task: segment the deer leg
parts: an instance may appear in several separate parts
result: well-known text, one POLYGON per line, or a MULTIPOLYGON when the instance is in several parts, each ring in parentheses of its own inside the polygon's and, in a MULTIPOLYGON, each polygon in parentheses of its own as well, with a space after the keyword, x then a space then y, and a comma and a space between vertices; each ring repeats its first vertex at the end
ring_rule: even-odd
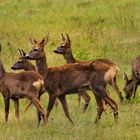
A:
POLYGON ((56 97, 56 95, 54 94, 49 94, 49 100, 47 109, 46 118, 46 122, 47 122, 52 109, 55 103, 56 97))
POLYGON ((111 82, 112 83, 110 83, 112 87, 113 87, 120 99, 120 103, 121 102, 123 101, 123 97, 121 92, 117 84, 116 75, 111 82))
POLYGON ((86 92, 82 92, 82 93, 79 94, 84 98, 85 102, 85 104, 83 108, 84 113, 86 111, 90 101, 90 97, 86 92))
MULTIPOLYGON (((32 101, 30 101, 25 108, 24 112, 26 112, 31 105, 32 103, 32 101)), ((40 98, 43 93, 41 92, 38 97, 38 98, 40 102, 40 98)))
POLYGON ((95 98, 97 106, 97 116, 95 120, 95 123, 98 123, 98 121, 101 117, 102 114, 104 110, 104 105, 103 101, 99 96, 95 95, 95 98))
POLYGON ((14 101, 15 111, 15 115, 17 119, 18 123, 20 123, 19 110, 19 99, 13 99, 14 101))
POLYGON ((32 99, 31 97, 32 102, 36 108, 37 109, 38 121, 38 125, 36 126, 39 126, 41 119, 41 115, 42 117, 45 125, 46 121, 45 114, 41 105, 38 99, 38 98, 33 97, 32 99))
POLYGON ((30 101, 25 108, 24 112, 26 112, 31 105, 32 103, 32 101, 30 101))
POLYGON ((136 92, 138 86, 136 85, 134 85, 133 92, 133 98, 135 98, 136 92))
POLYGON ((110 106, 114 111, 114 118, 116 122, 118 118, 118 106, 116 102, 110 97, 109 97, 105 87, 100 87, 102 86, 94 88, 96 95, 100 97, 102 99, 108 104, 110 105, 110 106))
POLYGON ((81 95, 78 95, 78 107, 80 107, 81 97, 81 95))
POLYGON ((63 108, 65 115, 72 124, 74 124, 74 123, 70 116, 68 108, 66 99, 65 95, 62 95, 58 97, 63 107, 63 108))
POLYGON ((9 108, 10 104, 9 97, 4 97, 5 110, 5 121, 7 124, 9 112, 9 108))
POLYGON ((55 107, 58 107, 59 101, 58 103, 58 98, 56 98, 55 103, 55 107))

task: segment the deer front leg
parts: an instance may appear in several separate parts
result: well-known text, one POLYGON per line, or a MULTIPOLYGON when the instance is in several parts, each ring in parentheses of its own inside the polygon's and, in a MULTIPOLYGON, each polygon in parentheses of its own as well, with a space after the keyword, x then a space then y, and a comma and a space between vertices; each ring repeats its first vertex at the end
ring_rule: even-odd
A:
POLYGON ((49 94, 49 100, 47 109, 46 118, 46 122, 47 122, 52 109, 54 106, 56 98, 56 95, 54 94, 49 94))
POLYGON ((15 115, 17 119, 18 123, 20 123, 19 110, 19 99, 13 99, 14 101, 15 111, 15 115))
POLYGON ((101 117, 102 114, 104 110, 104 105, 103 101, 99 96, 95 95, 95 99, 97 104, 97 113, 98 113, 96 118, 94 122, 97 123, 98 123, 98 121, 101 117))
POLYGON ((9 99, 9 97, 4 97, 5 110, 5 120, 6 124, 8 121, 9 109, 10 104, 9 99))
POLYGON ((68 108, 66 99, 65 95, 61 95, 58 97, 63 107, 63 108, 65 115, 72 124, 74 124, 74 123, 70 116, 68 108))

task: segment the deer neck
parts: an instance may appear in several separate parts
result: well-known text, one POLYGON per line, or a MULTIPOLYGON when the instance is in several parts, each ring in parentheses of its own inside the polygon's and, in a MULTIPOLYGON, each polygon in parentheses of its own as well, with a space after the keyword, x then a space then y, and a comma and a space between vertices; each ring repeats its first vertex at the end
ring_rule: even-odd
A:
POLYGON ((44 79, 45 75, 46 77, 47 68, 48 68, 47 64, 46 55, 44 54, 45 55, 41 58, 37 60, 36 61, 37 69, 38 73, 40 73, 44 79))
POLYGON ((5 73, 6 72, 1 60, 0 61, 0 79, 5 73))
POLYGON ((29 62, 28 61, 27 68, 26 66, 24 70, 27 71, 36 71, 36 69, 34 65, 29 62))
POLYGON ((66 60, 67 65, 69 63, 75 63, 76 61, 73 56, 72 52, 68 53, 67 53, 63 55, 65 60, 66 60))

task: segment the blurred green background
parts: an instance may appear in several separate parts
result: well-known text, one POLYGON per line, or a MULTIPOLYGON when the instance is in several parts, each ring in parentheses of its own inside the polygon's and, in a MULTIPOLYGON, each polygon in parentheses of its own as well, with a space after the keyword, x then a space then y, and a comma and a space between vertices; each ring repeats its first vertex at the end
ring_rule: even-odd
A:
MULTIPOLYGON (((49 41, 45 49, 47 56, 48 66, 58 66, 66 63, 65 62, 62 56, 54 54, 53 50, 60 44, 61 40, 60 33, 68 33, 71 39, 74 58, 86 60, 100 58, 107 58, 113 61, 118 65, 120 69, 118 77, 118 83, 121 90, 123 86, 123 73, 126 72, 131 78, 131 67, 132 63, 139 54, 140 44, 140 0, 116 0, 118 1, 110 0, 35 0, 0 0, 0 42, 3 48, 1 58, 7 71, 12 71, 10 68, 19 57, 17 49, 21 48, 28 52, 31 47, 29 40, 30 35, 40 41, 49 31, 50 35, 49 41)), ((116 126, 113 122, 113 115, 109 112, 105 115, 103 115, 101 122, 96 126, 92 123, 96 115, 96 106, 91 92, 90 94, 91 98, 91 105, 86 113, 82 113, 82 104, 79 109, 77 106, 77 95, 68 96, 68 102, 71 114, 75 122, 75 126, 72 126, 66 119, 60 106, 52 112, 51 118, 47 127, 36 128, 36 112, 32 106, 27 113, 23 112, 26 102, 27 101, 22 100, 20 109, 21 111, 22 125, 18 125, 15 120, 14 114, 13 103, 10 112, 9 121, 8 125, 4 125, 4 107, 2 97, 0 103, 1 116, 0 125, 1 130, 0 135, 0 139, 20 140, 29 139, 57 139, 55 140, 64 139, 80 140, 91 139, 119 139, 117 140, 124 139, 130 140, 135 139, 139 139, 140 135, 139 131, 140 127, 140 122, 139 118, 140 110, 140 101, 138 93, 135 100, 125 101, 120 107, 120 111, 119 124, 116 126)), ((47 106, 48 98, 47 100, 47 94, 42 97, 42 102, 45 108, 47 106)), ((109 88, 111 95, 118 103, 119 101, 113 89, 109 88)))

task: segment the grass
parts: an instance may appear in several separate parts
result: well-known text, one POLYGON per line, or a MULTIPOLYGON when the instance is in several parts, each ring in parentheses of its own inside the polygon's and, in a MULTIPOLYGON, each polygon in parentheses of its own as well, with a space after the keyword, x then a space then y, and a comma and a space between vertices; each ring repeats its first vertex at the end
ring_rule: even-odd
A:
MULTIPOLYGON (((47 58, 49 66, 58 66, 66 63, 61 56, 57 55, 52 52, 60 43, 60 33, 68 33, 72 41, 72 44, 74 55, 77 59, 84 59, 84 60, 100 58, 108 58, 115 62, 119 66, 120 70, 118 77, 118 82, 121 90, 123 86, 123 73, 126 72, 130 77, 131 73, 131 65, 135 58, 139 55, 140 35, 140 7, 139 0, 120 0, 116 1, 104 0, 47 0, 49 1, 42 0, 38 1, 30 0, 7 0, 3 1, 0 1, 0 41, 3 47, 2 54, 2 59, 7 71, 12 71, 10 68, 17 59, 18 55, 17 49, 22 48, 26 51, 30 50, 31 45, 28 39, 31 36, 40 39, 50 32, 50 39, 48 44, 45 49, 47 54, 47 58)), ((61 139, 78 140, 93 139, 118 140, 122 139, 133 140, 139 139, 140 135, 139 131, 140 127, 140 122, 139 118, 140 110, 140 96, 138 93, 135 100, 125 101, 119 108, 119 121, 117 125, 114 124, 113 116, 111 110, 108 108, 107 114, 103 114, 102 118, 98 125, 94 125, 93 122, 96 116, 96 108, 94 99, 91 92, 90 94, 92 98, 90 106, 86 113, 82 113, 82 105, 77 108, 77 96, 72 95, 68 96, 68 102, 71 116, 74 119, 75 125, 73 126, 67 121, 60 106, 52 111, 48 125, 45 127, 36 128, 36 113, 33 107, 30 108, 27 113, 23 112, 26 102, 26 101, 22 99, 20 107, 22 124, 18 125, 14 116, 14 111, 13 104, 11 105, 10 112, 9 121, 7 125, 4 124, 4 107, 2 98, 1 96, 0 103, 1 118, 0 123, 0 139, 11 140, 21 140, 32 139, 36 140, 41 139, 51 139, 56 140, 61 139)), ((46 109, 48 100, 46 94, 42 99, 42 103, 46 109)), ((111 96, 118 102, 119 102, 118 98, 110 87, 111 96)))

